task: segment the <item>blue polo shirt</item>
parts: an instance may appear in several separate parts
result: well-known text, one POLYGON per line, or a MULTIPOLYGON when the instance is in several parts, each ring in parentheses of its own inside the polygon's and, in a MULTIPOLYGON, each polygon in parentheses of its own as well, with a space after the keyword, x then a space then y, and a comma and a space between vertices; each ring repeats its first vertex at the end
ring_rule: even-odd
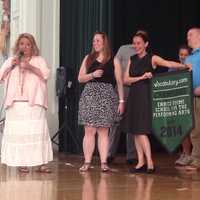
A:
POLYGON ((185 64, 192 64, 192 68, 193 82, 193 88, 195 88, 199 86, 200 86, 200 48, 193 50, 191 54, 191 55, 188 56, 185 61, 185 64))

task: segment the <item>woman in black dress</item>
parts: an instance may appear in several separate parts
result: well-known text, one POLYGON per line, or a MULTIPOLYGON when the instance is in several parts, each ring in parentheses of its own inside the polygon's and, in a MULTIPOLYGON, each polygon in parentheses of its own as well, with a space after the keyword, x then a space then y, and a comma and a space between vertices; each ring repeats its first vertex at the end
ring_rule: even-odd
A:
POLYGON ((151 79, 153 73, 156 66, 163 66, 171 68, 189 68, 186 65, 179 63, 162 59, 162 58, 156 55, 152 55, 147 53, 147 48, 149 44, 148 36, 145 31, 138 31, 133 38, 133 46, 135 50, 136 54, 130 58, 127 69, 125 73, 124 80, 125 84, 130 85, 130 89, 129 96, 127 102, 126 111, 124 120, 125 126, 125 131, 134 134, 135 144, 138 156, 138 163, 134 168, 129 171, 133 173, 138 172, 144 172, 151 173, 155 171, 154 164, 152 159, 150 142, 149 141, 148 136, 151 132, 151 126, 150 101, 149 103, 150 95, 149 79, 151 79))
POLYGON ((124 97, 123 90, 122 77, 120 65, 118 60, 112 58, 111 49, 109 45, 108 38, 106 34, 102 32, 95 32, 93 39, 93 47, 91 52, 84 59, 81 66, 79 73, 78 79, 80 83, 85 83, 85 86, 80 98, 79 105, 79 124, 84 125, 85 131, 83 142, 83 149, 85 161, 84 165, 80 169, 80 171, 87 171, 90 167, 91 160, 95 145, 95 139, 96 131, 98 134, 98 147, 100 155, 101 165, 101 170, 104 172, 109 170, 106 162, 108 150, 108 130, 119 117, 119 115, 123 113, 124 109, 124 97), (115 84, 117 82, 118 96, 114 89, 115 84))

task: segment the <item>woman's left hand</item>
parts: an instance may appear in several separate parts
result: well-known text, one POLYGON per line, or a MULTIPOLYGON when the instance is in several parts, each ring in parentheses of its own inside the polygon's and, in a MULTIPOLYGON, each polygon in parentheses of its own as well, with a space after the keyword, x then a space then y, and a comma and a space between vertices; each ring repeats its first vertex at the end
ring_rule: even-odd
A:
POLYGON ((20 63, 19 67, 20 65, 20 69, 24 70, 22 71, 29 69, 30 69, 30 65, 29 62, 25 61, 24 61, 20 62, 20 63))
POLYGON ((152 77, 152 73, 150 72, 146 72, 145 75, 147 79, 151 79, 152 77))
POLYGON ((118 108, 118 112, 121 116, 124 112, 125 110, 125 103, 123 102, 119 102, 118 108))

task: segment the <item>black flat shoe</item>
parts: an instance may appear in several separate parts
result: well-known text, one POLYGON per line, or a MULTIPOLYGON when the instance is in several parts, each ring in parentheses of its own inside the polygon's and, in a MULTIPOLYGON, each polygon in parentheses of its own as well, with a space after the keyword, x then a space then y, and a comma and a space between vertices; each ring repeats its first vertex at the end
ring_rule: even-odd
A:
POLYGON ((150 168, 146 170, 146 173, 151 174, 155 173, 156 170, 155 167, 154 168, 150 168))
POLYGON ((144 165, 139 168, 133 168, 129 169, 129 172, 132 173, 146 173, 147 171, 147 167, 148 166, 144 165))

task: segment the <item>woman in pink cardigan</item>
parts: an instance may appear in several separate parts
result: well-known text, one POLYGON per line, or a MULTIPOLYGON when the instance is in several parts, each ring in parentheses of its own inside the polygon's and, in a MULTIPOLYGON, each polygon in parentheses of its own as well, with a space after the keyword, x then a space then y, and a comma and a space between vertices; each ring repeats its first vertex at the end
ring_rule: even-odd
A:
POLYGON ((44 164, 46 164, 53 159, 52 149, 46 117, 47 101, 47 80, 49 76, 49 68, 48 68, 45 60, 39 55, 39 51, 34 38, 30 33, 23 33, 18 37, 13 51, 14 55, 6 60, 0 69, 0 79, 5 85, 5 102, 6 116, 4 132, 2 140, 1 157, 1 162, 9 166, 18 166, 20 172, 29 173, 29 167, 38 166, 37 171, 47 173, 52 171, 44 164))

